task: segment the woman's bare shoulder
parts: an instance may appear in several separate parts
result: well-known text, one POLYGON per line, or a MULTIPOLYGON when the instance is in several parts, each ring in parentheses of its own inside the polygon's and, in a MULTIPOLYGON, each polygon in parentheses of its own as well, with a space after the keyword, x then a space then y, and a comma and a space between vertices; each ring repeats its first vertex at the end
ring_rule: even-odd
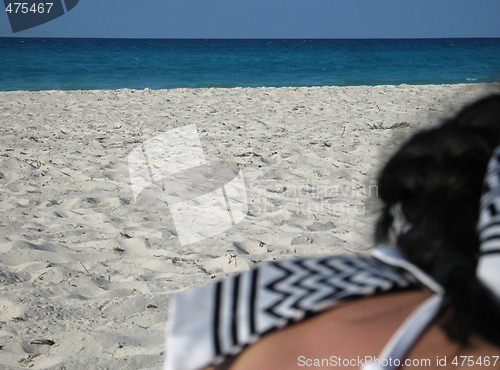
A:
MULTIPOLYGON (((319 368, 354 368, 359 369, 361 364, 367 360, 375 359, 398 328, 411 313, 432 294, 427 291, 410 291, 376 296, 346 303, 307 320, 269 334, 247 348, 232 361, 229 368, 237 370, 250 369, 286 369, 310 367, 319 368)), ((464 349, 458 344, 449 340, 438 326, 432 325, 408 354, 408 359, 429 359, 437 367, 436 361, 447 354, 468 353, 484 353, 500 355, 500 350, 477 338, 472 339, 472 348, 464 349)), ((453 364, 452 368, 459 368, 453 364)))

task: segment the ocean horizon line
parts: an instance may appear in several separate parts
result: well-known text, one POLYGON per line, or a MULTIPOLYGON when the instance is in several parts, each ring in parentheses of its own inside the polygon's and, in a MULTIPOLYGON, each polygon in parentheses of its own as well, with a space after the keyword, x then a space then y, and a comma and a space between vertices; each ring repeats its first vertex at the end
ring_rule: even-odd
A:
POLYGON ((61 39, 104 40, 196 40, 213 40, 217 41, 222 40, 235 41, 256 40, 254 41, 277 40, 304 41, 312 40, 310 41, 333 40, 447 40, 454 39, 452 40, 495 39, 500 39, 500 37, 492 36, 471 36, 427 37, 345 37, 334 37, 330 38, 320 37, 308 37, 304 38, 286 37, 282 38, 276 37, 263 38, 247 37, 80 37, 70 36, 66 37, 56 36, 24 36, 13 35, 9 36, 0 36, 0 39, 61 39))

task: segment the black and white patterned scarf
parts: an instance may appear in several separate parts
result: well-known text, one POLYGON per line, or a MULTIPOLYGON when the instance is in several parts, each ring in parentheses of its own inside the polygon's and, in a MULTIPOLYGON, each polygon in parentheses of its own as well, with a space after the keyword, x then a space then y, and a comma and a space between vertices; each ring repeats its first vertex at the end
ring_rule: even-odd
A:
POLYGON ((283 327, 346 301, 379 293, 415 288, 420 284, 417 269, 402 258, 394 248, 377 249, 378 258, 370 256, 334 256, 318 258, 297 258, 263 265, 257 268, 209 285, 197 288, 174 297, 172 306, 167 352, 166 369, 175 370, 199 369, 222 361, 226 358, 240 352, 243 348, 259 339, 264 334, 283 327))
POLYGON ((485 177, 483 192, 481 199, 479 224, 478 226, 481 244, 480 247, 480 256, 476 272, 477 276, 496 296, 500 298, 500 147, 497 147, 494 152, 490 160, 485 177))

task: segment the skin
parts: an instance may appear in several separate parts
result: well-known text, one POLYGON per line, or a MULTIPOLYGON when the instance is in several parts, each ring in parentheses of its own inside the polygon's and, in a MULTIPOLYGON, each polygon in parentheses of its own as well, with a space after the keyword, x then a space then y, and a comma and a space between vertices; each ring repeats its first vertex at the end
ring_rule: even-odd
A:
MULTIPOLYGON (((329 359, 333 357, 349 360, 367 356, 376 357, 398 328, 411 313, 432 294, 427 291, 420 290, 375 296, 347 303, 327 311, 310 319, 269 334, 254 344, 246 348, 228 367, 233 370, 261 370, 323 368, 359 369, 357 363, 353 366, 329 365, 325 362, 325 367, 314 366, 314 359, 329 359)), ((494 346, 474 334, 466 346, 450 340, 437 324, 431 324, 408 353, 406 358, 417 361, 428 360, 430 365, 400 367, 404 369, 412 368, 467 369, 479 368, 466 362, 470 359, 478 360, 482 356, 500 356, 500 348, 494 346), (455 356, 474 356, 465 359, 455 356), (451 363, 456 357, 458 364, 451 363)), ((500 369, 500 357, 494 367, 495 358, 490 358, 492 363, 488 366, 482 365, 482 369, 500 369)))

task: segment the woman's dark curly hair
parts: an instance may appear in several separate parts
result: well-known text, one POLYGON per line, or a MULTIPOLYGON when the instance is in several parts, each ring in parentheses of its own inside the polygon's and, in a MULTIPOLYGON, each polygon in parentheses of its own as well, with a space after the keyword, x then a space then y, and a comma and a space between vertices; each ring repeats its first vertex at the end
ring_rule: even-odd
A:
POLYGON ((482 99, 464 109, 454 118, 446 121, 438 127, 421 132, 410 138, 385 165, 379 177, 379 195, 384 205, 376 230, 376 238, 379 243, 395 242, 398 248, 404 252, 407 258, 429 274, 444 287, 446 294, 440 320, 450 337, 465 343, 469 334, 475 332, 496 345, 500 345, 500 304, 492 294, 476 277, 476 268, 480 243, 477 228, 481 192, 487 165, 495 147, 500 145, 500 95, 493 95, 482 99), (411 227, 399 235, 393 235, 391 226, 393 222, 391 210, 394 205, 399 206, 411 227))

